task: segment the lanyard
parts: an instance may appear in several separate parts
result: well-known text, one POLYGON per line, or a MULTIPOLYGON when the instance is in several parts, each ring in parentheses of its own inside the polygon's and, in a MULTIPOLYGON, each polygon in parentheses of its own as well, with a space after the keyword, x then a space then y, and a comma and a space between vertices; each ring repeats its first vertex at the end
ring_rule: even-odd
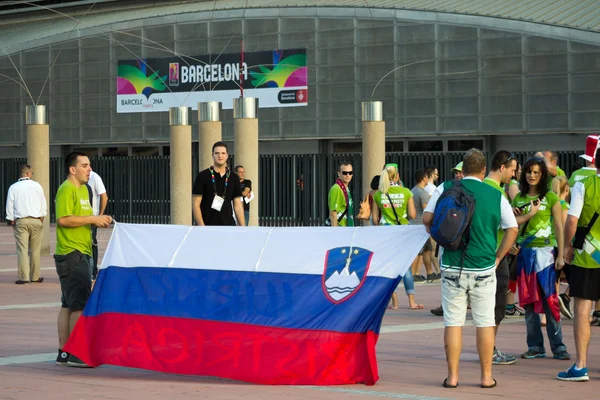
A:
MULTIPOLYGON (((214 189, 215 195, 217 195, 218 196, 215 179, 214 170, 212 166, 208 169, 210 170, 212 183, 214 189)), ((228 183, 230 172, 228 168, 226 168, 226 173, 224 189, 223 194, 221 197, 225 198, 226 193, 228 185, 228 183)))

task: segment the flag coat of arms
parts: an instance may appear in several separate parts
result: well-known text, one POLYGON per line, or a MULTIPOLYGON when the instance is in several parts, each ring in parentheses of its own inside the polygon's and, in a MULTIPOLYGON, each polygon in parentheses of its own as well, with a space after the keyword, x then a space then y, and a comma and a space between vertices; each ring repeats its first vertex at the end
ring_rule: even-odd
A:
POLYGON ((252 228, 117 224, 114 229, 92 294, 64 349, 93 366, 105 364, 146 369, 171 373, 214 376, 262 384, 292 384, 325 385, 358 383, 373 384, 379 379, 375 350, 383 316, 391 295, 428 237, 423 226, 396 226, 345 228, 252 228))

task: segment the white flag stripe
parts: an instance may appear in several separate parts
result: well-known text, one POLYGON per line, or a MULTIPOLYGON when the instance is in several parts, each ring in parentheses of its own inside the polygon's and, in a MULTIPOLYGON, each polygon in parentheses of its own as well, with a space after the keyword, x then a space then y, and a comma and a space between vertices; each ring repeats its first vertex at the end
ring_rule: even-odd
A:
POLYGON ((339 247, 362 248, 373 252, 368 275, 395 278, 407 270, 428 237, 423 226, 393 226, 346 228, 315 227, 297 228, 246 228, 224 227, 194 227, 190 230, 188 226, 144 225, 118 224, 113 231, 113 236, 104 258, 102 268, 110 266, 129 267, 167 267, 171 261, 171 268, 241 271, 323 275, 327 251, 339 247), (187 239, 182 243, 187 232, 187 239))

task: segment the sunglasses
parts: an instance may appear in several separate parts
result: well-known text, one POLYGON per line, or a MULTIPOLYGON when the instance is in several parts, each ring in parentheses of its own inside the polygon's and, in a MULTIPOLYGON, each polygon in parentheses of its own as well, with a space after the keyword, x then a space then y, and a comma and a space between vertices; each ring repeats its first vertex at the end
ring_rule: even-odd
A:
POLYGON ((352 176, 353 175, 353 171, 341 171, 342 175, 348 175, 352 176))
POLYGON ((512 152, 502 164, 504 165, 509 163, 511 161, 516 159, 514 154, 512 152))

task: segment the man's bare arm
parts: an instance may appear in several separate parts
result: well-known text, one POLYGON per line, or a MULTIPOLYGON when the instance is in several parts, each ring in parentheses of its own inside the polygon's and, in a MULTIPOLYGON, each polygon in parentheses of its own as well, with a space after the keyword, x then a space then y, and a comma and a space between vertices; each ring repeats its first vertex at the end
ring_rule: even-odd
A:
POLYGON ((202 197, 201 195, 194 195, 193 198, 193 213, 194 219, 197 225, 199 226, 203 226, 205 225, 203 219, 200 206, 201 205, 202 197))

